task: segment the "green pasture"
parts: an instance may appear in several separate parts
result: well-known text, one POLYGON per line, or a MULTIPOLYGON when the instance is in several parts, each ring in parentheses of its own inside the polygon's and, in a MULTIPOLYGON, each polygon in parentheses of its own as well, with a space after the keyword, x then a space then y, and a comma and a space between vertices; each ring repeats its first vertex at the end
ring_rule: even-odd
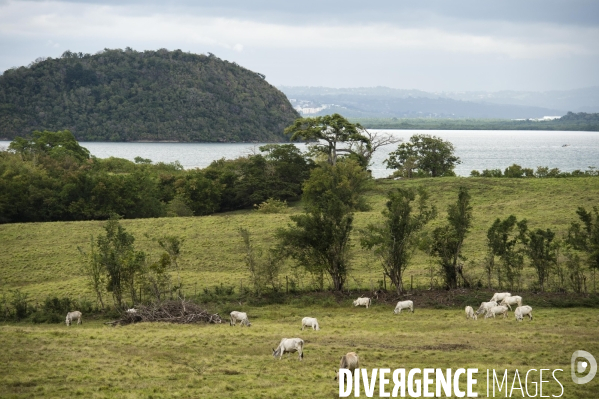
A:
MULTIPOLYGON (((338 385, 333 379, 341 355, 351 351, 359 353, 361 368, 404 368, 408 371, 414 368, 478 368, 476 391, 486 398, 486 369, 502 373, 507 369, 510 388, 517 369, 524 385, 524 376, 529 369, 538 369, 530 374, 529 392, 534 393, 533 381, 539 382, 539 369, 551 369, 544 374, 544 395, 560 395, 562 389, 551 377, 552 370, 563 369, 555 374, 564 388, 563 398, 596 398, 599 391, 599 376, 586 385, 575 385, 570 378, 570 356, 579 348, 599 355, 597 336, 598 314, 596 309, 535 309, 533 321, 516 322, 511 311, 508 319, 466 320, 462 310, 419 309, 416 302, 415 313, 392 314, 393 306, 376 303, 369 309, 352 307, 350 299, 324 306, 285 306, 274 305, 252 308, 240 305, 239 310, 248 311, 252 327, 221 325, 180 325, 145 323, 120 327, 107 326, 101 321, 85 319, 82 326, 15 324, 0 325, 0 398, 62 398, 69 397, 100 398, 338 398, 338 385), (299 362, 297 354, 286 354, 282 360, 273 359, 271 351, 283 337, 299 337, 305 340, 304 360, 299 362), (305 316, 318 317, 321 331, 300 331, 300 320, 305 316)), ((514 391, 512 397, 521 397, 520 391, 514 391)), ((504 393, 497 392, 496 397, 505 397, 504 393)))
MULTIPOLYGON (((518 219, 527 218, 531 228, 551 228, 560 237, 566 234, 570 223, 577 220, 576 210, 580 205, 588 210, 599 204, 599 178, 522 179, 457 178, 420 179, 408 181, 378 180, 366 197, 372 210, 355 214, 352 254, 352 268, 348 284, 349 289, 369 289, 383 279, 378 260, 359 246, 359 229, 380 220, 386 193, 394 187, 412 187, 425 186, 439 211, 439 216, 427 227, 431 229, 445 221, 447 205, 456 200, 459 185, 469 187, 474 213, 474 225, 466 239, 463 253, 467 257, 465 273, 472 282, 486 281, 482 263, 486 249, 486 232, 496 217, 504 218, 513 213, 518 219)), ((185 239, 179 264, 185 293, 189 295, 219 284, 235 286, 238 293, 240 286, 250 283, 243 261, 242 242, 238 230, 241 226, 250 230, 256 247, 266 249, 274 244, 274 231, 289 224, 289 214, 301 212, 301 204, 292 204, 287 214, 262 214, 252 210, 233 212, 200 217, 122 220, 124 227, 136 237, 136 247, 157 258, 160 251, 155 239, 164 235, 176 235, 185 239)), ((93 299, 80 272, 81 262, 77 246, 88 250, 90 237, 103 233, 103 221, 0 224, 0 295, 18 289, 28 294, 31 301, 41 301, 48 295, 68 296, 93 299)), ((435 263, 427 256, 418 252, 405 275, 405 282, 414 281, 414 288, 429 288, 431 280, 438 282, 435 263)), ((285 275, 296 281, 301 290, 311 287, 311 276, 294 273, 288 263, 281 274, 281 285, 285 285, 285 275)), ((521 288, 534 281, 532 268, 526 267, 521 288)))

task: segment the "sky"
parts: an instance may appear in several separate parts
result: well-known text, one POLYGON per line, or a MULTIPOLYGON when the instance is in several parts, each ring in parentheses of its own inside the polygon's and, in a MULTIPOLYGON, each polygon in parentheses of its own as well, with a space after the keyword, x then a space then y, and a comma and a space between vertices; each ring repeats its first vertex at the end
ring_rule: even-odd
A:
POLYGON ((371 87, 379 86, 430 91, 499 91, 503 90, 536 91, 567 90, 599 85, 599 0, 368 0, 320 1, 238 0, 184 1, 152 0, 24 1, 0 0, 0 73, 10 68, 28 65, 39 57, 59 57, 65 50, 94 54, 106 48, 114 49, 130 47, 137 51, 165 49, 214 55, 265 75, 268 82, 276 86, 371 87))

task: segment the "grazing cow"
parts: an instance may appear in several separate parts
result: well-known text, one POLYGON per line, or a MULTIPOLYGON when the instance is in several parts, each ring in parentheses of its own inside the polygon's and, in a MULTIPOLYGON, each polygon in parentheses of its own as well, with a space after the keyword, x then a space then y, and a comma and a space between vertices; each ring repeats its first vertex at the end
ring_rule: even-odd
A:
POLYGON ((413 314, 414 310, 413 307, 413 303, 411 300, 407 300, 405 301, 399 301, 396 306, 394 310, 394 314, 398 314, 400 313, 402 309, 408 309, 412 311, 413 314))
POLYGON ((500 306, 502 305, 498 306, 494 306, 488 310, 485 316, 485 318, 489 318, 491 317, 495 318, 496 315, 502 314, 504 319, 505 318, 507 317, 508 308, 505 306, 500 306))
POLYGON ((479 308, 476 312, 477 316, 479 314, 486 313, 488 309, 493 308, 491 307, 496 306, 498 305, 496 301, 491 301, 489 302, 482 302, 479 308))
POLYGON ((515 305, 522 306, 522 297, 520 296, 510 296, 505 298, 501 301, 501 305, 505 305, 506 306, 511 310, 512 310, 511 305, 515 305))
POLYGON ((521 306, 517 307, 514 313, 517 321, 522 321, 524 316, 528 315, 531 322, 533 318, 532 313, 532 307, 527 305, 524 306, 521 306))
POLYGON ((316 318, 308 317, 304 317, 302 320, 302 332, 304 329, 304 327, 312 327, 313 330, 320 330, 320 328, 318 322, 316 318))
POLYGON ((247 314, 244 312, 232 311, 230 314, 230 324, 231 326, 235 326, 237 321, 240 321, 240 325, 242 326, 246 326, 250 327, 251 323, 249 321, 247 314))
POLYGON ((73 321, 77 319, 77 325, 82 324, 82 313, 79 311, 74 311, 72 312, 68 312, 66 316, 66 321, 65 321, 67 326, 70 326, 73 321))
POLYGON ((371 304, 371 299, 367 297, 361 297, 353 301, 353 305, 357 307, 358 306, 364 306, 368 309, 371 304))
POLYGON ((476 314, 471 306, 466 306, 465 309, 466 318, 469 319, 477 320, 477 312, 476 314))
POLYGON ((276 358, 282 359, 284 353, 291 353, 298 352, 300 362, 303 358, 303 351, 304 341, 300 338, 283 338, 280 343, 277 349, 272 349, 273 353, 273 357, 276 358))
POLYGON ((499 303, 505 298, 511 296, 511 294, 506 292, 502 293, 495 293, 491 299, 490 301, 495 301, 499 303))
MULTIPOLYGON (((348 369, 352 374, 356 368, 359 368, 359 360, 358 355, 354 352, 348 352, 346 355, 342 356, 340 362, 339 369, 348 369)), ((339 370, 336 370, 335 380, 338 380, 339 370)))

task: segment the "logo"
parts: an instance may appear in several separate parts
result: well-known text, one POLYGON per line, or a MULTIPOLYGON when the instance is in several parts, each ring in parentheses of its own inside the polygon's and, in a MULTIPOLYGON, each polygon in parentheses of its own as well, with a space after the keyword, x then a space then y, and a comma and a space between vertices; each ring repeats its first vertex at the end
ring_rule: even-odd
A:
POLYGON ((581 350, 577 350, 572 354, 571 361, 571 374, 573 382, 577 384, 585 384, 589 382, 593 379, 597 372, 597 363, 595 358, 588 352, 581 350), (578 377, 576 373, 580 374, 584 373, 587 369, 589 370, 587 375, 583 377, 578 377), (576 360, 584 357, 585 360, 576 360))

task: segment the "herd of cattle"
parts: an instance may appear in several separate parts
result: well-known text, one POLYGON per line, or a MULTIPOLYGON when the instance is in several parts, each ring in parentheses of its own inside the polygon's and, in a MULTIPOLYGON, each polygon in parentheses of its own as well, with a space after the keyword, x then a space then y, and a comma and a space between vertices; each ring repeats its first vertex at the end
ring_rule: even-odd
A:
MULTIPOLYGON (((517 321, 522 321, 524 316, 528 316, 531 321, 533 319, 532 312, 532 307, 526 305, 522 306, 522 297, 518 296, 513 296, 509 293, 495 293, 489 302, 482 302, 476 313, 470 305, 465 307, 466 318, 476 320, 479 314, 485 313, 485 318, 495 317, 497 315, 502 315, 506 319, 508 310, 512 310, 512 305, 518 305, 514 312, 517 321)), ((272 349, 273 357, 281 359, 284 353, 293 353, 298 352, 300 362, 303 358, 304 341, 300 338, 283 338, 276 349, 272 349)), ((341 357, 339 369, 348 369, 353 373, 354 369, 358 368, 358 355, 353 352, 349 352, 345 355, 341 357)), ((239 321, 241 326, 252 326, 246 312, 232 311, 230 314, 230 325, 235 326, 239 321)), ((409 309, 413 314, 414 310, 413 300, 398 301, 393 314, 399 314, 402 309, 409 309)), ((320 330, 319 324, 316 318, 310 317, 304 317, 302 320, 302 332, 306 327, 310 327, 314 330, 320 330)), ((77 320, 77 324, 81 324, 82 313, 77 311, 67 313, 66 320, 66 325, 69 326, 73 321, 77 320)), ((361 297, 353 301, 353 306, 364 306, 368 309, 371 305, 371 298, 365 297, 361 297)), ((136 309, 128 309, 127 312, 134 313, 136 309)))

